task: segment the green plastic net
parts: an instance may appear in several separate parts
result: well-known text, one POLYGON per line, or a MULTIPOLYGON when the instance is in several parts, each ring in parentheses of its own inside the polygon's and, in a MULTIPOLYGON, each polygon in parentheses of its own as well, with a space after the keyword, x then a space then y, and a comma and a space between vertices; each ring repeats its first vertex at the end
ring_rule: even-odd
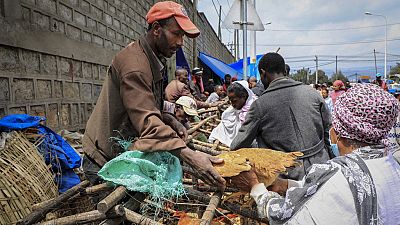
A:
POLYGON ((182 170, 179 159, 168 152, 164 151, 153 152, 127 151, 105 164, 98 173, 101 178, 112 183, 125 186, 129 191, 136 191, 149 194, 149 199, 157 204, 155 207, 160 209, 165 201, 169 201, 173 199, 177 199, 185 193, 182 182, 182 170))

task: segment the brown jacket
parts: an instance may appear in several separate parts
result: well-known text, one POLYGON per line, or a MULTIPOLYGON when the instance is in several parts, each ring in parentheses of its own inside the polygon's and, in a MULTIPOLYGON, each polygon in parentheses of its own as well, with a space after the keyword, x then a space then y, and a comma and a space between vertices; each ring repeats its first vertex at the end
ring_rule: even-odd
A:
POLYGON ((109 138, 116 137, 126 140, 134 140, 130 148, 143 151, 174 150, 185 147, 184 141, 180 139, 174 130, 163 122, 161 113, 163 101, 162 84, 163 80, 162 76, 164 67, 158 58, 157 58, 144 37, 135 42, 130 44, 115 56, 110 67, 100 95, 93 112, 88 121, 85 134, 83 140, 83 148, 86 155, 100 166, 102 166, 108 161, 117 156, 121 152, 121 148, 117 146, 116 142, 109 138))
POLYGON ((167 101, 175 103, 181 96, 187 96, 192 97, 188 86, 178 80, 172 80, 167 86, 165 90, 165 97, 167 101))
POLYGON ((209 104, 208 103, 197 100, 191 93, 188 85, 186 85, 183 83, 177 80, 172 80, 167 86, 165 90, 165 97, 167 101, 175 103, 181 96, 187 96, 193 98, 195 101, 198 109, 203 108, 208 108, 209 104))

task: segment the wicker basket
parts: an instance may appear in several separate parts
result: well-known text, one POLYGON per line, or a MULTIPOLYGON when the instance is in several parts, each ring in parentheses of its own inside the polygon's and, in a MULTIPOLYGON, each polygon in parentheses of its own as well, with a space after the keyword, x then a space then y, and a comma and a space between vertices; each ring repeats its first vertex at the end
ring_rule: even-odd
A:
POLYGON ((48 166, 46 166, 43 158, 38 152, 36 146, 40 143, 33 144, 21 133, 13 131, 6 140, 5 147, 0 150, 0 225, 13 224, 31 212, 31 205, 53 198, 58 195, 57 187, 48 166))

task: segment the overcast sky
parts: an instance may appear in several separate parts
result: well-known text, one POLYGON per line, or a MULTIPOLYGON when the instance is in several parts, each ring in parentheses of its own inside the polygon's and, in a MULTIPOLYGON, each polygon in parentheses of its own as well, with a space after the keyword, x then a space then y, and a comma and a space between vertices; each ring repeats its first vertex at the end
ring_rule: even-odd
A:
MULTIPOLYGON (((363 15, 366 11, 387 16, 388 24, 388 71, 390 65, 394 65, 396 60, 400 63, 400 0, 337 0, 333 1, 319 0, 256 0, 256 9, 263 23, 271 22, 272 24, 265 26, 266 30, 257 33, 257 55, 272 51, 280 47, 279 53, 284 56, 293 71, 305 67, 315 71, 315 54, 319 57, 320 69, 326 71, 329 76, 335 71, 335 56, 338 55, 338 68, 346 75, 357 74, 375 74, 374 55, 372 50, 376 49, 378 71, 383 74, 384 60, 385 19, 381 17, 363 15)), ((199 0, 198 10, 205 13, 209 21, 216 31, 218 26, 218 15, 214 7, 218 8, 222 4, 222 22, 235 0, 199 0)), ((233 42, 233 30, 222 29, 222 39, 223 43, 233 42)))

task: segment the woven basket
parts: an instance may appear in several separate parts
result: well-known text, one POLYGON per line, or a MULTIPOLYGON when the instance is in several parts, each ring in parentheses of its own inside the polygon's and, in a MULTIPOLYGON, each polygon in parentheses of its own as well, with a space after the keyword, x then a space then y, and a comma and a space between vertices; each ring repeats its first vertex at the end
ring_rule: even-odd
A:
POLYGON ((10 133, 10 137, 6 139, 5 147, 0 150, 0 225, 13 224, 31 212, 31 205, 56 197, 58 194, 57 188, 49 168, 45 163, 43 158, 38 152, 36 147, 39 143, 33 144, 21 133, 15 131, 10 133))

